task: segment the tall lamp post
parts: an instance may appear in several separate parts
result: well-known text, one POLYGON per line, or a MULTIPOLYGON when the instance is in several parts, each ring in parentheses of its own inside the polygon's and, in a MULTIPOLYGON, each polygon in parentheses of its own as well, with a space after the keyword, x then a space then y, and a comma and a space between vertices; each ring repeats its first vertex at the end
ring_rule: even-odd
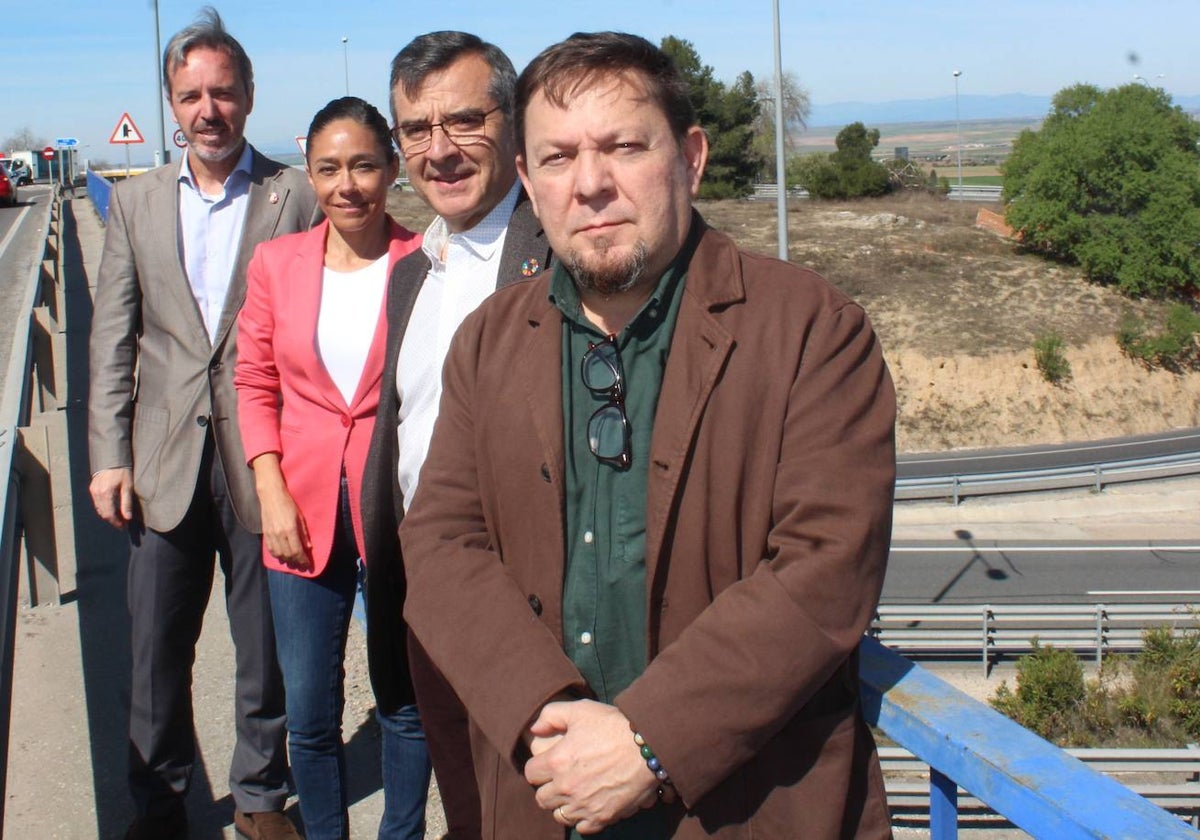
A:
POLYGON ((159 16, 158 0, 154 0, 155 37, 156 49, 156 78, 158 82, 156 96, 158 108, 159 147, 162 164, 169 162, 169 153, 166 146, 163 105, 164 93, 164 81, 163 77, 161 40, 159 16))
POLYGON ((773 0, 774 24, 775 94, 775 144, 776 152, 778 255, 780 260, 788 261, 788 245, 786 191, 786 163, 784 157, 784 141, 783 104, 779 4, 778 0, 773 0))
POLYGON ((341 36, 341 42, 343 46, 344 62, 345 92, 348 97, 350 93, 349 83, 348 60, 348 36, 341 36))
POLYGON ((962 163, 961 154, 962 140, 960 120, 959 99, 959 78, 962 74, 961 70, 956 69, 953 73, 955 88, 956 137, 957 179, 959 197, 961 200, 963 185, 962 163))

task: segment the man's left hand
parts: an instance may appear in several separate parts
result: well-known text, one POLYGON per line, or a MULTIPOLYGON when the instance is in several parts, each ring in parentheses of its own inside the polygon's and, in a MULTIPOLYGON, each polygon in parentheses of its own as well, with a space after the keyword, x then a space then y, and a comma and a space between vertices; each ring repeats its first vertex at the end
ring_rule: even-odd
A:
POLYGON ((525 778, 537 789, 536 798, 540 807, 554 812, 555 819, 563 825, 574 826, 582 834, 594 833, 656 803, 658 783, 635 743, 629 721, 617 707, 588 700, 548 703, 530 727, 532 759, 525 764, 525 778))

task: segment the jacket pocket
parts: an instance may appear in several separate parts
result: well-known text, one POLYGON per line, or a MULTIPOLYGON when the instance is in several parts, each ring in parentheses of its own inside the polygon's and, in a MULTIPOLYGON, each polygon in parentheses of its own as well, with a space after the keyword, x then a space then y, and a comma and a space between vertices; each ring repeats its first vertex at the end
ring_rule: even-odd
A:
POLYGON ((166 409, 140 404, 135 404, 132 426, 132 440, 134 483, 135 492, 142 500, 149 501, 155 497, 160 479, 162 450, 169 428, 169 413, 166 409))

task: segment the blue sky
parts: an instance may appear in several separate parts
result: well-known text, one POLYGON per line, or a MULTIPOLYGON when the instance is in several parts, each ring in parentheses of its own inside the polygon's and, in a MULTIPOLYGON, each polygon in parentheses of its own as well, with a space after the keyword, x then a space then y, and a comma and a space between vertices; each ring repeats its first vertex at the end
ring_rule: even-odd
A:
MULTIPOLYGON (((961 69, 960 94, 1051 93, 1080 80, 1106 87, 1128 82, 1137 72, 1178 96, 1200 94, 1196 39, 1200 5, 1196 0, 1010 0, 1004 3, 932 0, 919 3, 780 1, 784 63, 810 91, 814 103, 871 102, 953 96, 953 69, 961 69)), ((254 60, 257 96, 246 134, 262 149, 290 152, 316 109, 345 91, 342 37, 347 37, 350 91, 386 109, 388 65, 393 54, 417 33, 453 27, 474 32, 504 48, 519 69, 543 47, 578 30, 616 29, 635 32, 655 41, 668 34, 690 40, 720 79, 731 80, 743 69, 767 77, 773 68, 771 0, 609 0, 602 2, 523 0, 509 4, 471 0, 340 0, 244 0, 213 3, 254 60)), ((86 157, 122 162, 124 150, 106 141, 124 112, 128 112, 148 142, 131 150, 134 161, 149 160, 158 140, 153 4, 148 0, 59 0, 45 7, 23 2, 5 11, 7 41, 0 53, 0 142, 24 126, 47 138, 77 137, 86 157)), ((202 3, 159 0, 162 41, 192 20, 202 3)))

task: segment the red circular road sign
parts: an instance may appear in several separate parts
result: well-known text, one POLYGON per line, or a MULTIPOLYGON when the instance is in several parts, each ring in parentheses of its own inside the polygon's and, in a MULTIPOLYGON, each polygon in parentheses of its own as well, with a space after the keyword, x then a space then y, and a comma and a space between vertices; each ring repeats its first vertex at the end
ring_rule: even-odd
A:
POLYGON ((176 146, 181 149, 187 146, 186 138, 181 129, 176 129, 173 135, 173 141, 176 146))
POLYGON ((54 147, 46 146, 42 151, 42 157, 48 160, 53 160, 56 154, 54 147))

